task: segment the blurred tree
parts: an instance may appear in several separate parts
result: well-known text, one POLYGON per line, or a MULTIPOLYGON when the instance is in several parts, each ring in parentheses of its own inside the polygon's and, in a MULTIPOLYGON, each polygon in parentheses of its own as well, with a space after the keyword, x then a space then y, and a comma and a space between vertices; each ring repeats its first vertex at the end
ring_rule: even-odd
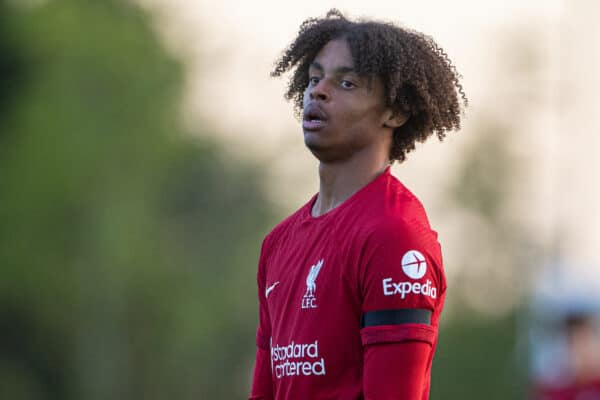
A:
POLYGON ((0 267, 0 398, 29 399, 164 399, 233 398, 245 396, 249 371, 246 361, 252 359, 256 313, 255 274, 260 240, 273 220, 272 210, 260 187, 260 167, 225 159, 217 145, 206 139, 184 135, 177 121, 182 75, 181 65, 165 52, 152 29, 148 17, 136 7, 125 1, 54 0, 26 7, 0 2, 0 267))
POLYGON ((450 286, 447 296, 447 311, 443 318, 438 347, 432 371, 432 398, 457 399, 515 399, 524 398, 524 376, 515 353, 517 346, 517 316, 515 308, 523 288, 518 285, 518 271, 527 266, 523 256, 523 246, 530 243, 519 228, 517 221, 509 216, 510 197, 515 194, 515 182, 519 176, 519 162, 508 145, 513 128, 489 118, 478 123, 477 137, 465 150, 462 156, 457 179, 451 182, 448 195, 444 199, 446 209, 453 208, 462 212, 463 224, 460 231, 460 250, 458 259, 461 263, 460 273, 450 286))
POLYGON ((445 321, 440 332, 439 342, 432 368, 432 378, 431 399, 478 399, 483 398, 492 400, 525 399, 525 377, 521 368, 517 363, 516 349, 517 345, 516 327, 517 323, 515 313, 511 313, 495 318, 485 318, 480 315, 471 313, 467 316, 465 315, 445 321))
POLYGON ((470 122, 476 134, 460 156, 457 178, 450 182, 442 203, 446 214, 462 222, 449 241, 454 241, 457 256, 453 257, 453 264, 446 263, 446 268, 458 271, 449 287, 436 359, 433 365, 432 397, 455 399, 483 398, 490 399, 517 399, 526 397, 526 348, 523 344, 527 317, 522 304, 530 287, 533 271, 543 259, 543 246, 539 238, 540 234, 531 223, 531 188, 538 178, 534 175, 529 146, 536 145, 531 139, 531 126, 538 124, 538 116, 543 107, 547 82, 543 77, 546 56, 534 23, 523 27, 514 26, 497 33, 499 52, 493 73, 494 78, 486 99, 479 104, 478 117, 470 122))

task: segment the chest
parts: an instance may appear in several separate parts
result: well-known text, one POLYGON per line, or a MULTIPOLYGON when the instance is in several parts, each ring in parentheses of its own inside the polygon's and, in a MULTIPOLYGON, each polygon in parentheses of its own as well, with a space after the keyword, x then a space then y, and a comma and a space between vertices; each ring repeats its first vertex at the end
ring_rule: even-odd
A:
POLYGON ((280 242, 267 262, 266 288, 265 293, 274 336, 298 336, 329 324, 340 326, 355 325, 360 319, 360 290, 357 273, 359 260, 350 235, 340 234, 329 229, 322 229, 317 231, 307 231, 288 236, 280 242))

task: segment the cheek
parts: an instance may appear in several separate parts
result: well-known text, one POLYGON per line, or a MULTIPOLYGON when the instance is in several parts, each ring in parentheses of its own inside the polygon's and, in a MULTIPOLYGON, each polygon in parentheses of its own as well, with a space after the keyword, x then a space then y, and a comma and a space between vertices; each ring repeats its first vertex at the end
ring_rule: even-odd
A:
POLYGON ((305 107, 310 100, 310 93, 308 88, 307 87, 304 91, 303 96, 303 107, 304 105, 305 107))
POLYGON ((344 110, 343 114, 343 119, 349 123, 355 124, 366 125, 378 124, 380 108, 374 104, 367 104, 370 102, 367 101, 363 102, 353 102, 346 104, 341 104, 341 108, 344 110))

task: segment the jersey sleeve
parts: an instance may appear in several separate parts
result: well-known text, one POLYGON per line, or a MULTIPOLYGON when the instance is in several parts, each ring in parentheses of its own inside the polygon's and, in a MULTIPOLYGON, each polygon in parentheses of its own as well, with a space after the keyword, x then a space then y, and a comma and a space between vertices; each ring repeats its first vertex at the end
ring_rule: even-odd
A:
POLYGON ((408 341, 399 343, 391 343, 367 346, 364 355, 363 382, 364 400, 420 400, 424 398, 423 394, 428 391, 428 386, 426 375, 432 349, 429 344, 421 341, 408 341))
POLYGON ((416 223, 411 224, 401 219, 391 219, 375 227, 364 242, 359 269, 359 278, 362 301, 361 339, 364 346, 379 343, 394 343, 413 340, 433 344, 437 334, 436 328, 432 324, 432 318, 445 291, 445 280, 443 274, 440 247, 435 233, 427 227, 416 223))
POLYGON ((254 366, 253 380, 249 400, 273 400, 273 389, 271 369, 270 350, 271 327, 265 295, 267 245, 268 237, 263 241, 258 265, 257 280, 259 307, 259 319, 256 334, 256 342, 257 348, 254 366))
POLYGON ((266 285, 266 262, 268 247, 268 242, 269 236, 266 237, 262 244, 261 251, 259 259, 257 277, 258 296, 259 302, 259 320, 256 335, 256 345, 260 348, 270 350, 271 326, 270 319, 268 311, 265 293, 266 285))
POLYGON ((273 389, 271 369, 270 358, 270 351, 257 346, 254 368, 253 378, 251 392, 247 400, 273 400, 273 389))

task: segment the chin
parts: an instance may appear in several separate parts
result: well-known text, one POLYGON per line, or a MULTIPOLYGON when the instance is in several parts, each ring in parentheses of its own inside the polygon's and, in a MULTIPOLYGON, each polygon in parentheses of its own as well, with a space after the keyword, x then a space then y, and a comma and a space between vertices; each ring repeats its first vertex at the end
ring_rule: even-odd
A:
POLYGON ((317 132, 308 131, 304 131, 304 141, 305 145, 309 148, 316 147, 322 147, 323 145, 323 137, 317 132))
POLYGON ((312 131, 304 134, 304 144, 316 158, 321 159, 320 155, 326 152, 326 147, 322 145, 322 141, 314 137, 312 131))
POLYGON ((327 163, 331 163, 344 160, 340 155, 339 152, 336 152, 321 143, 314 141, 305 140, 305 145, 316 158, 321 162, 327 163))

